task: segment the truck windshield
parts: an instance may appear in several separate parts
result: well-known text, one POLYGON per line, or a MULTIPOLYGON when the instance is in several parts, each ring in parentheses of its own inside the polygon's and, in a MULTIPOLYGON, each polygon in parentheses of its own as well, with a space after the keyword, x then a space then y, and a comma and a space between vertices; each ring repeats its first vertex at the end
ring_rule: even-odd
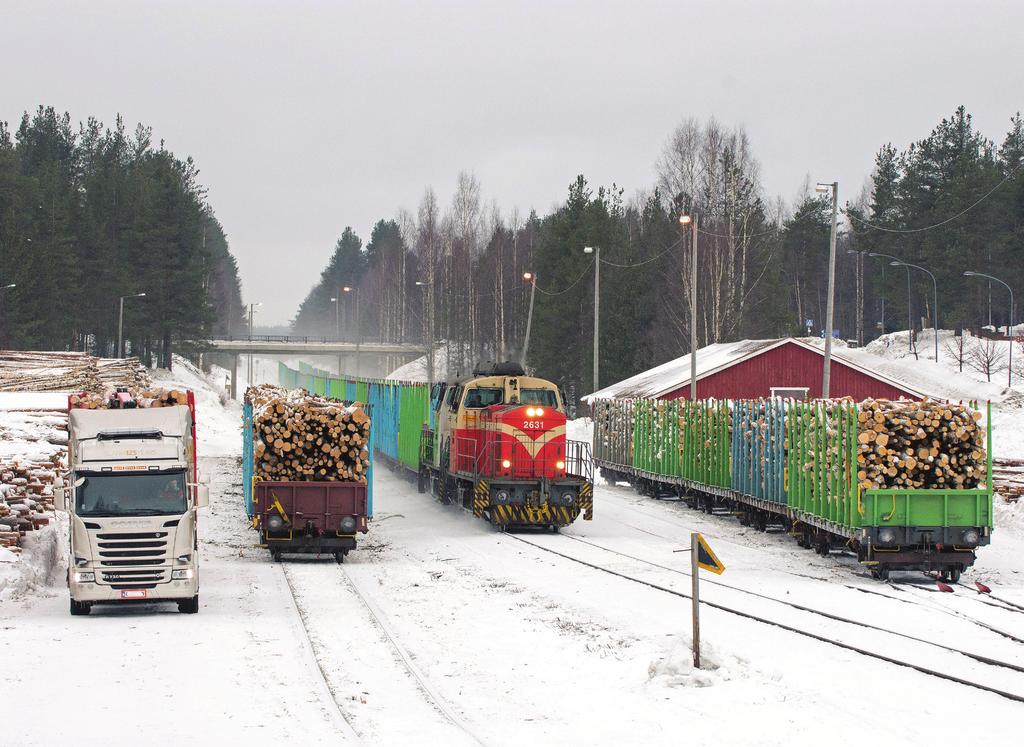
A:
POLYGON ((186 509, 186 488, 184 471, 171 473, 149 473, 88 475, 76 489, 76 513, 80 516, 122 516, 181 515, 186 509))
POLYGON ((556 394, 554 390, 534 388, 536 389, 522 389, 520 393, 520 403, 523 405, 531 404, 542 405, 553 408, 557 408, 558 404, 556 394))

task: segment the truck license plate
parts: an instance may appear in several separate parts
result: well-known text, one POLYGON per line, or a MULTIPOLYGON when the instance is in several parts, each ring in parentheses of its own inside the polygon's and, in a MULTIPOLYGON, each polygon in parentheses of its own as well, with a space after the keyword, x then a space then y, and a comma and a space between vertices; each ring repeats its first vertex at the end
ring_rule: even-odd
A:
POLYGON ((141 590, 122 590, 120 595, 122 599, 145 599, 147 596, 147 591, 143 589, 141 590))

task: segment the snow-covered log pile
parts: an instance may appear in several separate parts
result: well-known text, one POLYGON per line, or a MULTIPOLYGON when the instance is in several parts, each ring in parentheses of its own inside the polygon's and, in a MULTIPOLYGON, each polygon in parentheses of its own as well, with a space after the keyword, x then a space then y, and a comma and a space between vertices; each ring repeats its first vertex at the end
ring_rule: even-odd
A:
POLYGON ((5 547, 15 552, 20 552, 21 539, 26 532, 36 530, 49 524, 53 513, 53 488, 62 482, 61 474, 66 470, 65 453, 57 452, 50 461, 36 462, 15 460, 10 463, 0 463, 0 547, 5 547))
POLYGON ((876 400, 868 400, 860 406, 858 416, 858 478, 863 489, 890 488, 940 488, 969 489, 978 487, 986 478, 985 430, 980 426, 981 413, 965 405, 924 400, 919 402, 876 400))
POLYGON ((0 355, 0 391, 42 392, 47 391, 83 391, 100 394, 117 386, 136 388, 149 387, 150 381, 148 371, 137 358, 115 359, 101 359, 79 352, 17 351, 2 351, 0 355))
POLYGON ((369 466, 368 444, 370 431, 370 419, 359 405, 348 406, 302 390, 287 390, 271 386, 260 386, 247 389, 246 399, 253 404, 254 458, 256 475, 261 479, 275 481, 337 481, 366 483, 369 466))

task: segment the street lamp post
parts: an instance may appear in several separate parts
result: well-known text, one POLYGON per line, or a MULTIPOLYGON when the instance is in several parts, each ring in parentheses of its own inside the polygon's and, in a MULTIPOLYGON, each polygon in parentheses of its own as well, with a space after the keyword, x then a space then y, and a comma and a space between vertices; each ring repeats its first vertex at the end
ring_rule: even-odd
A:
POLYGON ((832 213, 829 252, 828 279, 825 338, 824 358, 822 388, 822 397, 826 399, 830 397, 830 375, 833 328, 834 297, 838 201, 838 182, 831 183, 817 183, 815 192, 824 193, 831 191, 832 197, 832 213))
POLYGON ((847 255, 856 255, 856 298, 855 302, 856 312, 856 332, 857 344, 862 347, 864 343, 863 315, 864 281, 864 256, 867 252, 863 250, 847 249, 847 255))
MULTIPOLYGON (((908 350, 913 351, 913 330, 912 307, 911 282, 910 267, 907 266, 908 317, 908 350)), ((894 256, 882 253, 873 252, 869 252, 868 256, 876 258, 880 258, 889 259, 902 264, 902 260, 894 256)), ((884 310, 883 312, 883 324, 884 322, 884 310)), ((884 264, 883 266, 883 274, 884 272, 884 264)))
POLYGON ((136 294, 132 294, 124 296, 120 296, 119 301, 118 341, 118 347, 117 358, 123 358, 123 316, 124 302, 126 298, 131 298, 146 297, 146 292, 136 294))
POLYGON ((965 277, 978 277, 987 279, 1002 284, 1009 291, 1010 304, 1007 331, 1009 342, 1008 381, 1008 386, 1012 386, 1012 363, 1013 341, 1014 316, 1015 310, 1013 290, 1010 285, 996 277, 983 273, 971 271, 966 271, 963 273, 965 277))
MULTIPOLYGON (((254 308, 262 305, 262 302, 249 303, 248 333, 249 341, 251 344, 253 332, 253 324, 254 308)), ((247 380, 249 386, 253 385, 253 358, 252 353, 248 353, 247 370, 247 380)))
POLYGON ((593 343, 593 391, 597 392, 599 388, 599 304, 600 288, 599 284, 600 272, 600 251, 599 247, 584 247, 584 253, 588 254, 593 253, 595 256, 594 267, 595 271, 594 282, 594 320, 593 343))
POLYGON ((531 284, 530 300, 529 304, 527 324, 521 357, 521 365, 525 370, 528 350, 530 341, 536 286, 536 273, 530 272, 523 272, 523 279, 531 284))
POLYGON ((346 293, 350 293, 354 296, 355 310, 355 320, 357 341, 356 350, 356 378, 360 376, 361 359, 360 355, 361 339, 361 334, 358 291, 357 287, 346 286, 341 289, 346 293))
POLYGON ((424 319, 423 326, 426 345, 427 361, 427 372, 428 386, 432 386, 434 379, 433 327, 432 305, 428 310, 427 303, 431 301, 431 286, 429 282, 417 281, 414 283, 425 290, 425 301, 423 307, 424 319))
POLYGON ((689 225, 691 229, 690 297, 690 343, 691 347, 690 360, 690 394, 691 400, 695 401, 697 397, 697 377, 696 373, 697 345, 697 259, 698 237, 697 220, 689 215, 681 215, 678 220, 681 226, 689 225))
MULTIPOLYGON (((336 317, 336 333, 335 340, 340 342, 340 298, 336 296, 329 299, 335 305, 336 317)), ((338 372, 339 378, 342 374, 342 366, 343 356, 339 351, 338 358, 338 372)))
POLYGON ((938 312, 939 314, 937 287, 937 282, 934 274, 925 268, 918 265, 897 260, 889 263, 892 266, 904 266, 920 270, 926 273, 931 277, 933 284, 933 299, 934 307, 933 311, 934 337, 934 359, 938 363, 938 312))

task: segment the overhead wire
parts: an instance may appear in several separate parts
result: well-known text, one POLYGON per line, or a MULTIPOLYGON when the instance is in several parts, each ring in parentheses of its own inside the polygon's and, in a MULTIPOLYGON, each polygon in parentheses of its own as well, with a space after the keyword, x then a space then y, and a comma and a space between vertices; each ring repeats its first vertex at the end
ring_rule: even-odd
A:
POLYGON ((589 271, 594 264, 594 260, 591 260, 583 271, 568 287, 556 292, 545 290, 539 286, 535 286, 538 291, 549 296, 556 296, 561 295, 567 292, 577 285, 589 271))
POLYGON ((861 219, 850 213, 846 213, 849 218, 866 227, 890 233, 905 234, 918 233, 938 228, 951 222, 962 216, 976 207, 986 200, 994 193, 1012 179, 1015 175, 1024 165, 1024 160, 1013 169, 996 185, 975 202, 952 216, 931 225, 912 229, 899 229, 880 226, 861 219))

